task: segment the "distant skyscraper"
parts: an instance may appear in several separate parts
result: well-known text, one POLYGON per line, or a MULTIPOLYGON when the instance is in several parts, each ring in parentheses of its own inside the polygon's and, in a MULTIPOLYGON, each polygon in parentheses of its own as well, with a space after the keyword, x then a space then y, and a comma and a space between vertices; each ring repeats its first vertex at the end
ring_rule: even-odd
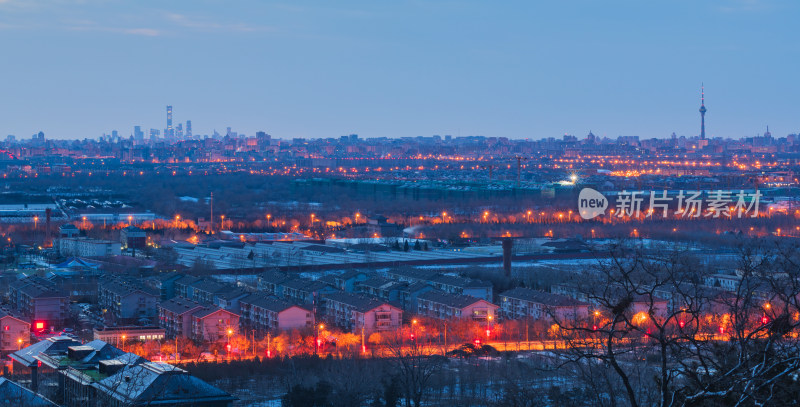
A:
POLYGON ((111 134, 112 140, 117 140, 119 138, 119 134, 117 130, 112 130, 111 134))
POLYGON ((166 106, 167 116, 167 127, 164 135, 166 139, 167 138, 172 138, 174 135, 173 124, 172 111, 172 107, 173 106, 170 105, 166 106))
POLYGON ((704 117, 707 110, 705 106, 704 105, 704 87, 701 83, 701 106, 699 110, 699 111, 701 115, 701 130, 700 137, 701 139, 705 139, 705 130, 704 117))
POLYGON ((144 138, 144 134, 141 129, 141 126, 134 126, 134 139, 138 142, 142 142, 144 138))
POLYGON ((186 123, 185 133, 187 139, 191 139, 192 137, 192 124, 190 120, 187 120, 186 123))
POLYGON ((183 139, 183 128, 182 123, 178 123, 175 129, 175 134, 177 139, 183 139))
POLYGON ((153 129, 151 128, 149 132, 151 141, 156 141, 160 133, 161 132, 157 129, 153 129))

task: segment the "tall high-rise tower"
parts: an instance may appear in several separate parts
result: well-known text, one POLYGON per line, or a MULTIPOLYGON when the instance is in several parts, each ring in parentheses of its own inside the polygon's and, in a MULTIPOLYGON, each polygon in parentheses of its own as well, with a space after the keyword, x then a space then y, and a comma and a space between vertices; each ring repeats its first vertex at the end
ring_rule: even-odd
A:
POLYGON ((187 139, 191 139, 193 135, 192 132, 192 125, 191 120, 187 120, 186 123, 185 131, 185 135, 187 139))
POLYGON ((174 137, 173 123, 172 116, 172 107, 173 106, 170 105, 166 106, 167 116, 167 126, 165 135, 165 138, 170 138, 174 137))
POLYGON ((704 105, 704 87, 702 83, 701 86, 701 106, 699 110, 699 111, 701 115, 701 127, 700 140, 705 139, 705 130, 704 117, 707 110, 705 106, 704 105))

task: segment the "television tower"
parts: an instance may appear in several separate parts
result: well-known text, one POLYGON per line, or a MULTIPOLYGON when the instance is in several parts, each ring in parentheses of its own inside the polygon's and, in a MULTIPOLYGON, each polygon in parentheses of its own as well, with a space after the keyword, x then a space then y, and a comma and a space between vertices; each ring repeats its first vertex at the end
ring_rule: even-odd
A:
POLYGON ((702 83, 701 85, 701 106, 699 110, 699 111, 701 115, 701 128, 700 139, 703 140, 705 139, 705 130, 704 117, 707 110, 705 106, 704 105, 704 87, 702 83))

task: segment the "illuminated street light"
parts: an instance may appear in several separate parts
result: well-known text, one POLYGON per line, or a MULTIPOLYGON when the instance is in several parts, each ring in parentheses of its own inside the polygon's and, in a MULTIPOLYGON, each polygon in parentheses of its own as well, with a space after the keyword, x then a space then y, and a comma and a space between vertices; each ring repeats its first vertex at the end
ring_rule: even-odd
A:
MULTIPOLYGON (((227 349, 228 355, 228 359, 230 362, 231 354, 231 337, 233 333, 233 331, 230 327, 227 331, 228 338, 228 342, 226 347, 227 349)), ((177 347, 176 349, 176 355, 177 353, 177 347)))
POLYGON ((318 349, 320 346, 319 331, 325 328, 324 324, 319 324, 317 326, 315 338, 315 355, 318 354, 318 349))

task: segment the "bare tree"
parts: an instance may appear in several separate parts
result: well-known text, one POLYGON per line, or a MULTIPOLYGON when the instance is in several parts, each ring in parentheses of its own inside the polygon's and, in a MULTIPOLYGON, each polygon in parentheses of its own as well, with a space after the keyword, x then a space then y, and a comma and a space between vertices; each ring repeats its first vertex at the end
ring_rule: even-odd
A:
POLYGON ((564 365, 573 367, 573 372, 588 373, 582 377, 596 386, 598 369, 591 367, 599 363, 612 371, 615 377, 607 382, 604 391, 615 405, 618 397, 631 406, 648 405, 668 406, 713 404, 740 405, 786 404, 789 396, 800 389, 792 383, 793 390, 787 390, 790 375, 800 370, 800 351, 797 340, 800 316, 800 279, 796 248, 777 245, 770 247, 744 246, 738 255, 738 282, 733 290, 727 291, 705 285, 706 273, 689 253, 676 250, 654 252, 623 245, 613 248, 610 259, 582 277, 583 284, 576 287, 575 296, 589 302, 594 309, 584 318, 565 320, 551 312, 563 348, 559 353, 564 365))
POLYGON ((392 361, 405 397, 406 406, 420 407, 427 393, 430 389, 432 378, 441 371, 447 361, 445 357, 428 352, 424 349, 424 344, 420 343, 416 339, 405 338, 402 333, 392 334, 384 335, 386 348, 392 356, 392 361))

